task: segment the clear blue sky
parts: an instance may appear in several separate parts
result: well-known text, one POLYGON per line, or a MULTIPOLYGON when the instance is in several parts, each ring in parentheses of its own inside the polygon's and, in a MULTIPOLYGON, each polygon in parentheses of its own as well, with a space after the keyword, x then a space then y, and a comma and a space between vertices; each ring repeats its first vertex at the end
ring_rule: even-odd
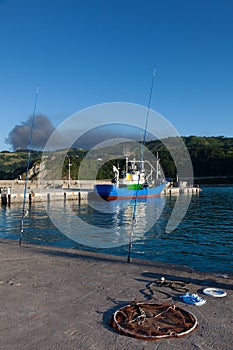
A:
POLYGON ((11 148, 5 144, 5 139, 14 126, 24 121, 32 114, 36 87, 39 83, 38 111, 49 117, 55 127, 64 119, 81 109, 98 103, 122 101, 147 105, 153 68, 157 66, 157 72, 151 107, 167 118, 177 129, 180 135, 233 136, 233 0, 225 0, 96 0, 0 0, 0 94, 1 98, 0 109, 1 122, 0 133, 0 150, 11 148))

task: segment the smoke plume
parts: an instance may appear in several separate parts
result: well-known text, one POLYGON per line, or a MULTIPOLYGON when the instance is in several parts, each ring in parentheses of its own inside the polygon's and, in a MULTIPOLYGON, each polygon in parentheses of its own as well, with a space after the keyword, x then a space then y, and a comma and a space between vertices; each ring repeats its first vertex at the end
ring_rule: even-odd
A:
MULTIPOLYGON (((32 132, 32 149, 36 150, 43 149, 50 136, 54 130, 54 128, 51 122, 47 116, 41 115, 36 115, 34 119, 33 127, 32 132)), ((29 145, 29 141, 32 124, 32 116, 27 119, 27 122, 22 122, 21 125, 16 125, 9 133, 6 142, 12 146, 13 150, 22 149, 27 149, 29 145)))

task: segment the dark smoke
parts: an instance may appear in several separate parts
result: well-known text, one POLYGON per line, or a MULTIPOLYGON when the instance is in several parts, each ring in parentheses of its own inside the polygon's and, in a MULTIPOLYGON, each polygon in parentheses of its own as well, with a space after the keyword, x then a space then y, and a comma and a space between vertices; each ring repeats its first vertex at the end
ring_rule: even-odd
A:
MULTIPOLYGON (((119 123, 111 123, 107 125, 101 125, 90 130, 89 130, 82 135, 78 139, 74 144, 73 147, 78 148, 82 148, 88 150, 105 141, 113 139, 125 138, 137 142, 143 141, 144 130, 136 126, 132 125, 125 124, 119 123)), ((146 140, 147 142, 156 138, 148 132, 146 140)))
MULTIPOLYGON (((37 150, 43 149, 47 142, 50 136, 54 130, 54 128, 51 122, 47 116, 41 115, 36 115, 34 119, 33 127, 32 132, 32 149, 37 150)), ((29 143, 30 134, 32 125, 32 116, 25 122, 20 125, 16 125, 9 133, 6 142, 12 146, 13 150, 22 149, 28 149, 29 143)))

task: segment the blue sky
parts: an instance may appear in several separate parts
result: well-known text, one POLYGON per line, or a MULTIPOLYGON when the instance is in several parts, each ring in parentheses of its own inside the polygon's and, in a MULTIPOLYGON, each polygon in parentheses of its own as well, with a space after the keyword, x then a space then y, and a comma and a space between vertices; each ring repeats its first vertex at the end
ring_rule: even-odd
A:
POLYGON ((181 135, 233 136, 232 120, 233 116, 233 1, 229 0, 142 0, 84 0, 0 0, 0 36, 1 40, 0 69, 0 94, 1 98, 0 111, 1 120, 0 137, 0 150, 11 148, 4 141, 15 125, 24 121, 32 114, 36 87, 39 83, 40 88, 37 111, 49 117, 55 127, 72 114, 84 108, 97 104, 116 101, 136 103, 146 106, 148 102, 153 66, 157 66, 157 71, 152 99, 151 107, 167 118, 176 128, 181 135))

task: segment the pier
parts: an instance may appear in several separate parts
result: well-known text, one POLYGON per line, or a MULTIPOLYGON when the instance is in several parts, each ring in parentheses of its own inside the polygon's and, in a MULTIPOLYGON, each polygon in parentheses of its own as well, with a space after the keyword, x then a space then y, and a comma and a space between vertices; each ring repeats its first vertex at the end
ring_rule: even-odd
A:
POLYGON ((198 187, 190 186, 191 187, 188 186, 184 187, 167 187, 163 190, 162 195, 170 195, 189 194, 197 194, 202 190, 198 187))
MULTIPOLYGON (((63 181, 55 183, 40 184, 36 182, 29 181, 26 194, 26 201, 30 204, 34 202, 42 202, 70 200, 75 200, 79 202, 86 202, 88 199, 88 194, 91 189, 86 188, 90 185, 87 183, 80 185, 82 186, 77 186, 77 184, 72 183, 72 188, 69 188, 69 185, 67 181, 63 181), (81 187, 84 186, 85 188, 81 187)), ((0 180, 1 196, 1 205, 9 205, 15 203, 23 203, 25 181, 21 180, 0 180)))
POLYGON ((60 349, 75 350, 126 349, 143 350, 161 349, 172 350, 192 350, 203 349, 230 350, 232 346, 232 307, 233 303, 232 276, 226 278, 210 273, 200 273, 187 267, 142 260, 134 259, 132 264, 127 264, 125 257, 107 255, 91 252, 44 246, 24 243, 20 249, 17 242, 0 239, 0 252, 1 276, 0 282, 1 314, 1 349, 44 349, 55 350, 60 349), (150 291, 148 287, 154 280, 160 280, 162 276, 167 280, 177 280, 187 282, 192 292, 199 292, 208 287, 222 288, 227 292, 227 296, 223 298, 206 297, 207 303, 201 307, 185 304, 179 296, 184 293, 165 287, 156 288, 154 297, 157 303, 166 303, 175 304, 197 316, 199 327, 194 332, 185 337, 159 340, 155 342, 144 341, 118 334, 114 329, 109 326, 109 320, 115 310, 133 301, 150 301, 150 291))
MULTIPOLYGON (((93 181, 62 180, 58 181, 40 183, 36 181, 29 181, 27 186, 26 199, 28 203, 38 202, 72 200, 84 203, 87 202, 89 197, 93 194, 95 182, 93 181)), ((0 180, 1 198, 1 205, 7 205, 23 202, 25 181, 23 180, 0 180)), ((162 191, 161 195, 165 196, 169 195, 190 194, 197 194, 202 190, 198 187, 180 186, 175 187, 169 185, 162 191)), ((98 181, 98 183, 109 182, 107 181, 98 181)))

